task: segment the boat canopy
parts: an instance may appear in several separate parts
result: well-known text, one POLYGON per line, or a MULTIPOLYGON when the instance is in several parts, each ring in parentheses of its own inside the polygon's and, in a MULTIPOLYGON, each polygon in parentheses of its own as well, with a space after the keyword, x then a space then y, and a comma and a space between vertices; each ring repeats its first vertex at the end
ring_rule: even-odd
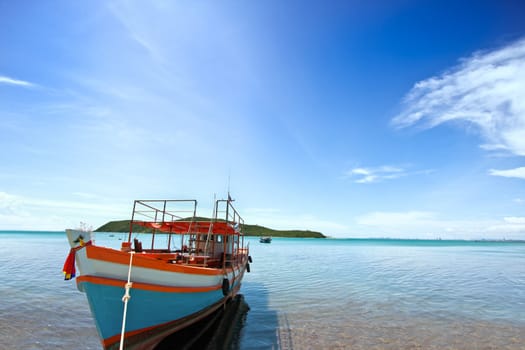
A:
POLYGON ((123 241, 122 250, 129 250, 133 242, 136 252, 159 253, 177 253, 182 261, 189 264, 199 264, 204 267, 221 266, 225 268, 235 263, 246 250, 243 232, 244 221, 232 205, 233 201, 228 194, 228 199, 215 200, 213 211, 211 219, 196 216, 197 200, 135 200, 127 243, 123 241), (138 238, 139 233, 150 235, 151 243, 148 248, 143 249, 142 243, 138 238), (145 232, 138 227, 144 227, 150 232, 145 232), (155 240, 158 233, 160 240, 155 240))
POLYGON ((131 241, 134 225, 145 227, 151 229, 151 234, 160 233, 187 235, 207 234, 228 236, 233 235, 243 236, 242 231, 244 221, 232 205, 232 201, 229 195, 227 200, 216 200, 213 211, 213 215, 211 219, 204 218, 196 216, 197 200, 135 200, 131 221, 128 241, 131 241))
POLYGON ((142 221, 133 221, 134 224, 153 229, 163 232, 177 234, 185 234, 190 233, 207 234, 212 231, 215 234, 229 235, 240 234, 239 225, 237 224, 221 221, 178 221, 164 222, 142 221))

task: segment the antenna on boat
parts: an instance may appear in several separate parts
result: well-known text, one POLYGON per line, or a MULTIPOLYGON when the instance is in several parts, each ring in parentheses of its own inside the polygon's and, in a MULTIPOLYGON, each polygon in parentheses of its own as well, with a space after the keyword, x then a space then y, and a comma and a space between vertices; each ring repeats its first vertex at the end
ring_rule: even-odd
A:
POLYGON ((217 211, 216 207, 217 205, 216 200, 217 202, 216 197, 216 193, 214 193, 213 200, 213 206, 212 219, 215 220, 217 216, 217 211))
POLYGON ((228 185, 227 196, 228 194, 227 198, 228 202, 233 202, 235 200, 231 198, 230 191, 231 174, 231 172, 229 169, 228 178, 228 185))
POLYGON ((231 199, 230 194, 230 190, 231 174, 231 169, 229 169, 228 176, 228 187, 227 191, 228 195, 228 200, 230 201, 231 199))

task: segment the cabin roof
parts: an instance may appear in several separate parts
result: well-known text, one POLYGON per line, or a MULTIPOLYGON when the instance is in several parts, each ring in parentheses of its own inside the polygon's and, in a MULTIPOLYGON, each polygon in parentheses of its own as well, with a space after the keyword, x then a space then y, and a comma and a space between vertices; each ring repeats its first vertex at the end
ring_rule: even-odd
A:
POLYGON ((137 224, 141 226, 154 229, 158 231, 175 234, 186 234, 191 233, 206 234, 210 233, 215 234, 228 235, 241 234, 239 225, 232 222, 216 221, 177 221, 163 222, 141 221, 133 221, 133 224, 137 224), (209 230, 211 225, 211 231, 209 230))

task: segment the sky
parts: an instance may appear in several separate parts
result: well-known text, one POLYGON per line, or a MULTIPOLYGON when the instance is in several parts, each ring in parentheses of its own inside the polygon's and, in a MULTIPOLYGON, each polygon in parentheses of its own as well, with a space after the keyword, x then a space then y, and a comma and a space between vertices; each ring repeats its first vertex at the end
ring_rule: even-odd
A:
POLYGON ((134 199, 197 199, 201 216, 210 216, 214 197, 226 198, 229 190, 244 221, 277 229, 305 229, 319 231, 331 237, 363 237, 479 239, 525 239, 525 3, 518 1, 401 0, 397 1, 71 1, 48 2, 0 0, 0 230, 61 230, 84 223, 96 228, 109 221, 130 218, 134 199))

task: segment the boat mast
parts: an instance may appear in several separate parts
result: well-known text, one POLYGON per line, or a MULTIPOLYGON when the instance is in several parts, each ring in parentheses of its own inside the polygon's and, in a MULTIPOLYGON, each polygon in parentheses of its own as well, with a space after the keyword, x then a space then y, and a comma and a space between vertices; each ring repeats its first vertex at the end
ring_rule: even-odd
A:
POLYGON ((131 242, 131 238, 133 229, 133 225, 135 213, 136 206, 137 204, 137 200, 135 200, 134 203, 133 208, 132 215, 130 223, 130 226, 128 238, 128 242, 131 242))

